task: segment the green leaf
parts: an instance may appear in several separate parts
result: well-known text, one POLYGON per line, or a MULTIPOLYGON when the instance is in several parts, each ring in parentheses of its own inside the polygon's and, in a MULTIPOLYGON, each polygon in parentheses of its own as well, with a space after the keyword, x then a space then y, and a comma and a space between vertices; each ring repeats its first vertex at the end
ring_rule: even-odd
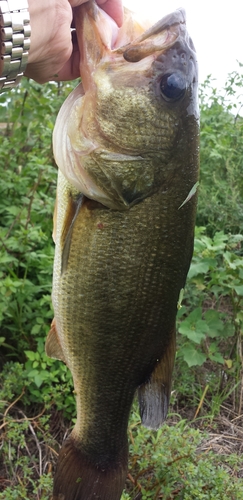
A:
POLYGON ((202 340, 206 339, 205 338, 205 334, 194 330, 188 329, 186 325, 185 327, 183 324, 179 327, 179 332, 190 340, 198 344, 200 344, 202 340))
POLYGON ((226 363, 225 362, 225 361, 221 354, 218 352, 211 354, 209 352, 209 357, 212 361, 222 364, 226 363))
POLYGON ((228 237, 223 231, 219 231, 218 233, 217 231, 213 239, 213 248, 215 251, 218 250, 223 250, 225 247, 225 242, 227 241, 228 237))
POLYGON ((186 362, 187 363, 189 367, 196 366, 201 366, 206 360, 207 359, 205 355, 201 352, 197 350, 192 346, 188 345, 189 346, 185 346, 180 349, 180 354, 186 362))
POLYGON ((229 321, 225 323, 224 324, 224 328, 222 329, 221 336, 222 338, 226 338, 234 336, 235 332, 235 329, 233 323, 229 321))
POLYGON ((34 377, 34 381, 36 385, 38 388, 42 385, 43 381, 43 379, 40 373, 36 374, 34 377))
POLYGON ((202 309, 201 307, 197 307, 190 313, 187 319, 188 322, 192 324, 192 323, 196 323, 198 320, 202 319, 202 309))
POLYGON ((214 338, 221 335, 222 330, 224 329, 224 324, 222 320, 220 318, 220 313, 215 310, 209 309, 204 313, 204 318, 208 326, 208 329, 207 334, 210 338, 214 338))
POLYGON ((206 321, 202 319, 199 319, 196 323, 196 327, 195 327, 197 334, 207 334, 209 330, 209 329, 208 325, 206 321))
POLYGON ((29 360, 34 361, 36 358, 36 353, 32 351, 25 351, 25 353, 28 359, 31 359, 29 360))
POLYGON ((180 323, 179 328, 179 332, 186 337, 199 345, 205 338, 205 334, 208 332, 209 328, 206 322, 202 318, 202 308, 196 308, 191 312, 185 320, 180 323))
POLYGON ((28 372, 27 376, 30 378, 34 378, 39 373, 38 370, 34 369, 35 370, 30 370, 32 371, 28 372))
POLYGON ((193 263, 191 265, 188 274, 188 278, 190 279, 200 274, 206 274, 209 270, 209 264, 206 260, 201 262, 193 263))
POLYGON ((41 329, 41 325, 40 324, 36 324, 32 327, 31 332, 31 334, 34 335, 39 333, 41 329))
POLYGON ((237 295, 243 296, 243 285, 236 285, 232 287, 234 288, 233 289, 236 291, 237 295))

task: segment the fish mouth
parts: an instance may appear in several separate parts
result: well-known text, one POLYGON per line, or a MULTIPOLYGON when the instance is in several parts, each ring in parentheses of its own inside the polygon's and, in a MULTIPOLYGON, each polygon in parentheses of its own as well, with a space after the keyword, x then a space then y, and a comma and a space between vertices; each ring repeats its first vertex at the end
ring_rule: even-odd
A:
POLYGON ((185 32, 186 18, 185 9, 179 9, 166 16, 144 32, 143 34, 138 37, 127 46, 121 47, 117 49, 117 52, 122 52, 125 60, 129 62, 137 62, 144 58, 156 53, 166 49, 173 45, 178 37, 181 31, 185 32))
POLYGON ((184 9, 179 9, 169 14, 152 26, 148 26, 147 22, 138 24, 133 13, 125 8, 123 25, 119 28, 113 19, 98 6, 94 0, 90 0, 74 9, 74 20, 80 52, 80 73, 83 84, 84 91, 89 88, 90 78, 95 67, 101 59, 116 58, 120 54, 125 61, 132 63, 140 61, 145 58, 151 56, 156 57, 158 52, 164 51, 174 44, 177 38, 181 36, 185 38, 186 32, 186 17, 184 9))

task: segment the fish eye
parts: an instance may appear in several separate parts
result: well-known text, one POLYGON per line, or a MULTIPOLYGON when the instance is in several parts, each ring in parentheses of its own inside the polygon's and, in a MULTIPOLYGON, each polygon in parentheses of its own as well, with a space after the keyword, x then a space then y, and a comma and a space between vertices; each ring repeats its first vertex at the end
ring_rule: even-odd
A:
POLYGON ((164 74, 160 82, 160 88, 162 95, 166 101, 177 100, 184 96, 186 89, 186 82, 184 76, 179 73, 174 73, 170 74, 164 74))

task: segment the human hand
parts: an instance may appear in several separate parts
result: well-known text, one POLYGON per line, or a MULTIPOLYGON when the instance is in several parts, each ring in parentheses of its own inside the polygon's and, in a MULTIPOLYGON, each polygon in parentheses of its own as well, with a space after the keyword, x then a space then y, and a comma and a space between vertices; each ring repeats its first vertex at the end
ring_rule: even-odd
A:
MULTIPOLYGON (((44 83, 51 80, 61 81, 62 80, 70 80, 79 77, 79 51, 75 36, 72 37, 70 28, 73 16, 72 11, 73 8, 87 1, 88 0, 43 0, 40 2, 36 0, 28 0, 29 6, 31 29, 31 44, 25 76, 29 77, 35 80, 39 83, 44 83)), ((121 26, 123 18, 122 0, 97 0, 97 4, 121 26)))

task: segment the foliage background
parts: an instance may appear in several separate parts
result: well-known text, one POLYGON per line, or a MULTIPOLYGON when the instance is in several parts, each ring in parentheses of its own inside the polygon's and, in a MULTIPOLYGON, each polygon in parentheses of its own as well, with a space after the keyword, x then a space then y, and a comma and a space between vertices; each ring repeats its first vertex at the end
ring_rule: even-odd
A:
MULTIPOLYGON (((201 180, 194 255, 178 317, 178 347, 169 423, 156 433, 141 428, 136 406, 133 410, 129 429, 130 445, 130 471, 123 499, 155 498, 174 499, 243 499, 243 472, 240 457, 243 447, 242 417, 243 377, 242 339, 243 321, 243 118, 238 114, 239 102, 233 99, 243 82, 240 66, 239 72, 230 74, 222 95, 215 90, 212 80, 208 79, 202 87, 200 95, 201 113, 201 180), (222 447, 216 448, 214 435, 222 447), (227 433, 228 439, 227 447, 224 437, 227 433)), ((1 415, 0 478, 0 499, 46 499, 50 497, 53 471, 59 447, 75 417, 75 410, 70 373, 62 363, 47 358, 44 351, 44 342, 52 320, 51 288, 54 248, 51 236, 56 184, 56 169, 52 154, 51 139, 54 122, 60 106, 75 84, 47 84, 43 86, 27 80, 6 98, 7 93, 0 96, 0 344, 0 411, 1 415)))

